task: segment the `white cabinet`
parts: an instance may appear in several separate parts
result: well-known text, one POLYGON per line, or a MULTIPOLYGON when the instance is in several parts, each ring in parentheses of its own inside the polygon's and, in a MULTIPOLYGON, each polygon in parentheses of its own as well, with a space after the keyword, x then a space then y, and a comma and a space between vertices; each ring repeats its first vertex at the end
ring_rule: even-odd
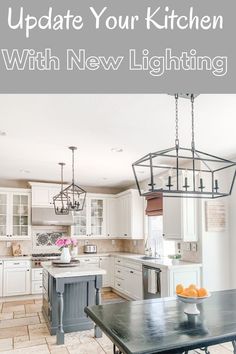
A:
POLYGON ((4 264, 3 287, 3 296, 10 296, 25 295, 30 294, 30 262, 28 261, 5 261, 4 264))
POLYGON ((105 270, 107 274, 103 275, 103 282, 102 286, 105 287, 110 287, 111 285, 111 274, 112 270, 111 259, 109 256, 103 256, 105 257, 100 257, 100 268, 105 270))
POLYGON ((87 195, 85 204, 84 208, 81 212, 75 213, 74 218, 74 224, 71 229, 71 235, 74 237, 89 237, 93 238, 100 237, 106 237, 106 197, 98 195, 94 195, 90 194, 91 195, 87 195))
POLYGON ((201 287, 201 267, 199 266, 195 266, 189 267, 191 266, 188 266, 184 267, 174 268, 169 270, 169 296, 173 296, 175 295, 176 285, 179 284, 183 284, 184 287, 188 287, 191 284, 195 284, 198 286, 196 287, 201 287))
POLYGON ((34 294, 38 294, 42 293, 43 289, 42 280, 43 269, 42 268, 36 269, 38 268, 33 268, 31 272, 31 281, 32 279, 31 286, 31 293, 34 294))
POLYGON ((142 269, 142 265, 137 263, 122 259, 123 258, 115 258, 114 280, 115 278, 114 284, 114 288, 125 295, 132 299, 137 300, 143 299, 143 292, 142 269))
POLYGON ((0 190, 0 240, 8 240, 9 238, 15 240, 22 240, 30 238, 31 234, 30 219, 31 221, 31 191, 22 189, 16 189, 4 188, 0 190))
POLYGON ((39 207, 52 208, 54 207, 52 203, 53 201, 53 197, 59 193, 62 187, 58 184, 39 183, 35 182, 28 182, 31 186, 32 192, 32 207, 39 207))
POLYGON ((144 199, 139 194, 137 190, 128 190, 128 191, 121 193, 117 196, 117 209, 118 235, 120 238, 137 239, 143 239, 144 235, 144 199))
POLYGON ((163 202, 163 235, 165 239, 174 240, 180 240, 188 242, 195 242, 198 240, 197 229, 197 205, 198 201, 193 198, 180 198, 164 197, 163 202))
POLYGON ((106 223, 107 221, 106 228, 106 234, 108 238, 116 238, 118 234, 117 212, 118 211, 117 204, 117 198, 113 197, 108 197, 106 201, 106 223))

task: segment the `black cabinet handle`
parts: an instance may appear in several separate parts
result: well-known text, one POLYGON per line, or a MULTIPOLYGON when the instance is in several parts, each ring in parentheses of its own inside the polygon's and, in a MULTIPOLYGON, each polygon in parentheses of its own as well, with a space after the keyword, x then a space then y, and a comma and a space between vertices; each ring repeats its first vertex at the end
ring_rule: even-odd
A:
POLYGON ((131 271, 129 272, 133 274, 134 272, 135 271, 131 271))
POLYGON ((120 273, 119 269, 117 272, 120 273))

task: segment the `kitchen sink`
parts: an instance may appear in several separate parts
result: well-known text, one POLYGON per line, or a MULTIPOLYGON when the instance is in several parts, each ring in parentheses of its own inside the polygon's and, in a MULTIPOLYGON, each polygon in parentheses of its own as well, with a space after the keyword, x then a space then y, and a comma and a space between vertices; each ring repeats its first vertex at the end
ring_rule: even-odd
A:
POLYGON ((141 258, 139 259, 148 260, 152 260, 161 259, 157 257, 146 256, 142 256, 138 258, 141 258))

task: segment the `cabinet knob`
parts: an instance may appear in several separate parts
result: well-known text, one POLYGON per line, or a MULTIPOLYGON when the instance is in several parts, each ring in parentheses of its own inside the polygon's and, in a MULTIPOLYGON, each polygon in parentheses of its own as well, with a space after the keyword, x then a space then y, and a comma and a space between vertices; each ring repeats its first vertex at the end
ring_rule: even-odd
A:
POLYGON ((107 234, 107 236, 110 236, 110 234, 107 234))
POLYGON ((134 272, 135 271, 131 271, 129 272, 133 274, 134 272))
POLYGON ((165 234, 163 232, 162 236, 165 237, 165 234))
POLYGON ((29 272, 29 269, 26 270, 29 272))

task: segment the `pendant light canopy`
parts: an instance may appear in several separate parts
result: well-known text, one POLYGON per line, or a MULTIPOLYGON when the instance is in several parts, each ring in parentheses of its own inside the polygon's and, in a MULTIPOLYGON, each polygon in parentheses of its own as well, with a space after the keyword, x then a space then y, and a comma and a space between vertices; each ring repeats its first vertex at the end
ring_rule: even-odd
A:
POLYGON ((68 203, 67 206, 70 212, 71 211, 78 212, 82 210, 84 206, 86 197, 86 191, 82 188, 75 184, 74 171, 74 153, 77 149, 77 147, 72 146, 68 148, 71 150, 72 154, 72 183, 67 187, 63 190, 63 195, 65 195, 67 199, 68 203))
POLYGON ((61 192, 54 197, 53 196, 53 201, 55 213, 57 215, 68 215, 69 213, 68 202, 68 198, 66 194, 64 193, 63 188, 64 188, 63 181, 63 171, 65 164, 66 163, 60 162, 59 164, 61 167, 61 192))
POLYGON ((181 147, 179 141, 178 112, 179 95, 175 94, 175 117, 176 127, 175 145, 167 149, 148 154, 136 161, 132 166, 136 182, 140 195, 147 196, 155 194, 169 197, 217 198, 224 197, 230 195, 232 191, 236 175, 236 163, 232 161, 209 154, 196 149, 195 144, 194 117, 194 94, 182 95, 186 97, 190 98, 191 106, 192 139, 191 148, 181 147))

